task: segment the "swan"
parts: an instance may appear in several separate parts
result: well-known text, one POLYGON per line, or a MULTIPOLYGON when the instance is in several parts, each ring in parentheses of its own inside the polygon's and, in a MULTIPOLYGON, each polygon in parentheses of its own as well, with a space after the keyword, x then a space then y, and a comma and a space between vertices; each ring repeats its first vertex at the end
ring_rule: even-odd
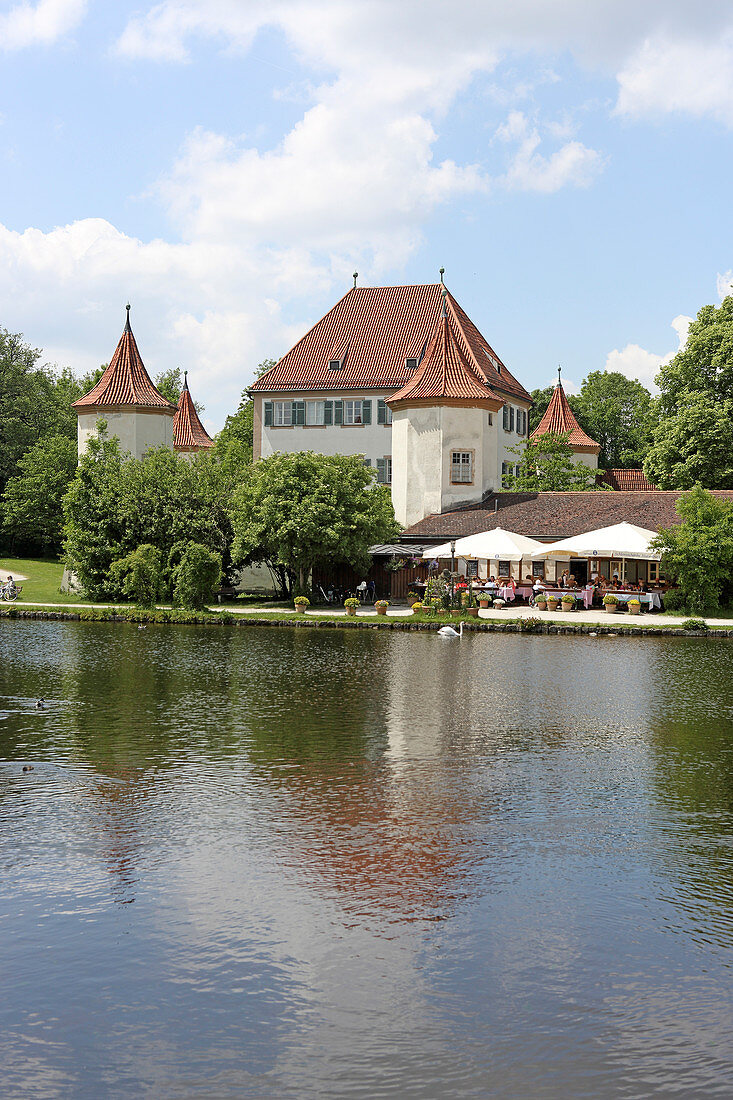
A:
POLYGON ((460 621, 460 631, 456 631, 452 626, 446 625, 442 627, 438 630, 438 636, 446 638, 458 638, 462 637, 464 622, 460 621))

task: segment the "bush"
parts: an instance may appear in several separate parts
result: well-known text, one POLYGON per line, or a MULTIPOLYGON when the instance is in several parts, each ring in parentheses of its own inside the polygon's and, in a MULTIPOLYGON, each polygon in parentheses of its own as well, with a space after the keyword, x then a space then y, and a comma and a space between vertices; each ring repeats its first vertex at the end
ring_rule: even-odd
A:
POLYGON ((542 626, 542 620, 532 617, 528 617, 520 620, 520 630, 524 633, 538 633, 542 626))
POLYGON ((161 589, 161 555, 159 550, 151 544, 143 544, 124 558, 114 562, 109 571, 110 580, 115 588, 125 596, 132 599, 141 607, 154 607, 161 589))
POLYGON ((174 602, 178 607, 204 610, 213 597, 214 591, 220 583, 222 574, 222 562, 221 555, 210 550, 202 544, 192 542, 187 544, 175 573, 174 602))
POLYGON ((675 588, 664 593, 664 607, 666 611, 677 612, 684 612, 686 609, 686 603, 685 596, 681 589, 675 588))
POLYGON ((708 630, 707 622, 703 619, 695 618, 690 618, 681 624, 681 628, 686 631, 691 631, 708 630))

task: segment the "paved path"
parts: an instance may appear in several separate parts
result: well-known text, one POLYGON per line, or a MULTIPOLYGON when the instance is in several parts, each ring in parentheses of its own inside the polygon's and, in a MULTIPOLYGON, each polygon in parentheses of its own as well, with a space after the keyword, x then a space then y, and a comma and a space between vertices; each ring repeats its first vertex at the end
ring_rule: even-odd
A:
MULTIPOLYGON (((633 616, 627 613, 610 613, 600 609, 550 613, 522 605, 515 607, 508 606, 502 610, 487 609, 478 611, 481 619, 502 620, 533 617, 543 622, 563 624, 625 625, 678 627, 690 616, 677 616, 649 613, 633 616)), ((84 608, 115 608, 126 610, 125 605, 80 603, 68 604, 27 601, 28 606, 64 610, 72 612, 84 608)), ((288 609, 282 608, 240 608, 224 607, 220 609, 241 616, 257 616, 281 614, 288 609)), ((345 610, 334 608, 315 608, 304 613, 306 618, 330 617, 337 616, 347 618, 345 610)), ((733 618, 719 618, 704 616, 707 625, 733 629, 733 618)), ((412 611, 408 608, 395 608, 388 610, 386 617, 401 619, 412 617, 412 611)), ((355 617, 361 619, 378 617, 375 608, 359 608, 355 617)), ((19 600, 14 606, 23 607, 25 601, 19 600)), ((218 610, 217 605, 212 605, 211 610, 218 610)), ((158 605, 162 609, 171 605, 158 605)), ((14 574, 15 579, 23 579, 14 574)))
POLYGON ((8 579, 10 575, 12 575, 15 581, 21 582, 29 579, 27 576, 17 573, 10 574, 9 572, 4 570, 0 569, 0 583, 5 583, 8 579))

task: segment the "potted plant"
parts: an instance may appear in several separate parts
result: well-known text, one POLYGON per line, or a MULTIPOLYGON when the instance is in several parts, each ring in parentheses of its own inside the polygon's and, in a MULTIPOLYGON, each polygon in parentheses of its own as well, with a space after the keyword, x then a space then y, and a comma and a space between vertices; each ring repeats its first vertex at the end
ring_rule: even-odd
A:
POLYGON ((344 606, 346 609, 347 614, 352 616, 356 615, 356 610, 359 605, 359 600, 355 597, 348 597, 344 602, 344 606))
POLYGON ((569 592, 564 592, 561 599, 562 611, 568 612, 575 609, 575 596, 569 592))
POLYGON ((414 606, 415 603, 420 601, 420 596, 417 592, 413 591, 409 591, 407 595, 407 600, 410 607, 414 606))
POLYGON ((479 607, 482 609, 486 609, 491 606, 492 602, 492 598, 487 594, 483 594, 479 599, 479 607))
POLYGON ((547 598, 544 592, 540 591, 537 596, 535 600, 535 606, 542 611, 546 610, 547 606, 547 598))
POLYGON ((433 615, 438 615, 442 609, 443 605, 441 597, 434 597, 430 603, 433 615))
POLYGON ((304 595, 294 597, 294 604, 297 613, 305 613, 306 609, 310 605, 310 600, 304 595))
POLYGON ((606 593, 603 597, 603 603, 606 610, 613 613, 617 611, 618 599, 616 595, 612 593, 606 593))
POLYGON ((504 600, 500 598, 493 600, 493 607, 500 610, 504 608, 505 604, 504 600))
POLYGON ((389 601, 382 599, 376 601, 374 605, 376 609, 378 615, 386 615, 386 612, 389 605, 389 601))
POLYGON ((549 610, 553 612, 557 609, 559 601, 557 595, 552 593, 547 596, 547 605, 549 610))
POLYGON ((634 598, 628 599, 627 606, 628 612, 633 615, 638 615, 640 612, 641 604, 640 600, 634 598))
POLYGON ((416 601, 411 604, 413 614, 420 614, 423 610, 423 603, 419 601, 416 601))

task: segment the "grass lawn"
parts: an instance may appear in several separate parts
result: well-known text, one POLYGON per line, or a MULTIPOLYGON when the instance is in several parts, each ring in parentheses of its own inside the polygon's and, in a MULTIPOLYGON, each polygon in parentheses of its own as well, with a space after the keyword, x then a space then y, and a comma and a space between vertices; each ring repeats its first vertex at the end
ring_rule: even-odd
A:
POLYGON ((59 592, 64 566, 57 559, 18 559, 0 556, 0 568, 13 574, 25 576, 29 579, 18 582, 23 590, 16 604, 41 603, 52 603, 75 604, 82 602, 91 602, 81 597, 59 592))

